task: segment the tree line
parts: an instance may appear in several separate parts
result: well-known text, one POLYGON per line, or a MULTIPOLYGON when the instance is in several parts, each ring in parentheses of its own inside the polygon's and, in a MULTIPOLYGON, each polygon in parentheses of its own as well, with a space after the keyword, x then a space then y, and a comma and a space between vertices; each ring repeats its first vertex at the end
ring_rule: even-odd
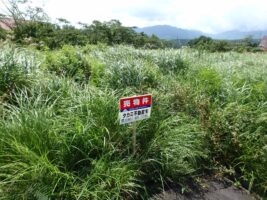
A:
POLYGON ((132 45, 135 47, 156 48, 163 48, 171 45, 167 41, 160 39, 154 35, 149 36, 144 33, 137 33, 134 29, 136 28, 123 26, 121 22, 117 20, 111 20, 107 22, 94 21, 90 24, 83 23, 79 23, 79 28, 78 28, 65 19, 59 18, 56 23, 51 23, 48 16, 46 14, 41 8, 28 6, 23 12, 20 8, 20 4, 25 4, 29 1, 13 0, 8 0, 7 6, 7 14, 0 14, 0 20, 10 19, 14 22, 14 26, 10 27, 11 31, 8 32, 0 28, 0 39, 5 39, 9 38, 13 41, 20 44, 34 44, 39 48, 43 48, 47 47, 51 49, 59 48, 67 44, 72 45, 81 45, 103 43, 109 45, 123 44, 132 45))
POLYGON ((231 51, 242 52, 246 51, 248 52, 252 52, 261 51, 258 47, 259 43, 259 40, 251 39, 253 38, 249 36, 241 40, 225 41, 227 40, 213 40, 212 38, 204 36, 199 36, 201 37, 188 41, 188 46, 192 48, 194 48, 201 51, 218 52, 224 52, 231 51))
POLYGON ((0 27, 0 40, 4 40, 8 38, 18 44, 27 45, 31 44, 42 50, 46 48, 53 49, 60 48, 65 45, 76 45, 83 46, 89 44, 96 44, 101 43, 109 45, 123 44, 130 45, 139 48, 163 48, 167 47, 178 48, 182 46, 187 46, 201 51, 218 52, 235 51, 239 52, 250 51, 259 51, 258 46, 259 41, 255 41, 250 36, 242 40, 231 41, 219 40, 213 40, 212 38, 204 36, 188 41, 189 40, 175 40, 169 41, 163 40, 154 35, 149 36, 143 32, 139 33, 135 32, 135 27, 124 27, 120 21, 114 19, 106 22, 94 21, 90 24, 83 23, 79 23, 79 29, 77 26, 73 26, 68 20, 61 18, 57 19, 57 23, 52 23, 47 15, 42 8, 37 7, 33 7, 27 4, 29 0, 7 0, 6 7, 7 13, 3 14, 0 13, 0 22, 9 19, 15 24, 10 27, 11 31, 6 31, 0 27), (20 5, 28 5, 25 9, 20 9, 20 5))

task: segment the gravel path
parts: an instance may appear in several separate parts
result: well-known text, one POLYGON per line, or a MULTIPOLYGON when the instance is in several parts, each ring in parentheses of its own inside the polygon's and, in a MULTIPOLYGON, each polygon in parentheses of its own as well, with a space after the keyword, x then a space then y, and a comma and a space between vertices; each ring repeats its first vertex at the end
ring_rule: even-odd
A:
POLYGON ((210 181, 210 180, 205 182, 206 187, 204 188, 202 192, 197 192, 186 195, 182 195, 178 193, 174 190, 170 190, 156 196, 151 199, 156 200, 258 200, 255 197, 247 193, 247 192, 225 183, 225 182, 217 180, 214 180, 210 181))

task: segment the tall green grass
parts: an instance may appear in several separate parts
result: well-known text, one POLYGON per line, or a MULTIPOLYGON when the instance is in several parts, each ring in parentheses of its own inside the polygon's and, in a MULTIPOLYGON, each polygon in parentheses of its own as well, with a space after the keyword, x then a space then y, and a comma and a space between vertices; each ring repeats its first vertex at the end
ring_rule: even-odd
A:
POLYGON ((98 46, 88 46, 82 49, 74 47, 66 47, 55 52, 38 52, 31 64, 20 60, 30 60, 36 52, 16 48, 2 47, 1 56, 1 66, 11 66, 6 69, 2 67, 0 74, 9 74, 10 79, 1 78, 8 87, 1 87, 0 130, 0 198, 6 199, 147 199, 154 192, 159 192, 171 183, 176 183, 185 188, 187 181, 203 173, 204 169, 225 169, 223 173, 252 191, 256 191, 263 196, 266 195, 267 183, 266 164, 267 96, 266 55, 258 54, 218 53, 214 54, 204 53, 200 55, 190 49, 176 50, 140 50, 123 46, 112 47, 98 46), (137 123, 137 154, 132 156, 132 125, 119 126, 118 117, 118 102, 120 97, 146 93, 151 93, 153 97, 152 118, 137 123), (8 92, 8 100, 4 97, 8 92))
POLYGON ((11 45, 7 45, 3 47, 1 47, 0 60, 0 95, 4 96, 4 94, 8 95, 12 93, 16 88, 21 88, 27 86, 29 86, 33 77, 37 75, 38 71, 37 69, 40 64, 40 61, 36 59, 37 55, 30 51, 23 49, 19 48, 15 48, 15 47, 11 45))

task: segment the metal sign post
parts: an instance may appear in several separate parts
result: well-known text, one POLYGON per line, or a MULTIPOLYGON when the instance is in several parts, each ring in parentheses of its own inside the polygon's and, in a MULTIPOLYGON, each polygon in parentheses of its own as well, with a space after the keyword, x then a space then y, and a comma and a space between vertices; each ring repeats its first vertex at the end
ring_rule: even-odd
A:
POLYGON ((142 96, 137 96, 122 98, 120 100, 120 110, 119 117, 121 126, 123 124, 125 124, 132 123, 133 133, 132 137, 133 149, 133 154, 135 154, 137 150, 136 147, 136 137, 137 125, 136 121, 138 121, 149 118, 151 113, 152 100, 152 96, 150 95, 140 95, 142 96))
POLYGON ((133 133, 132 137, 133 151, 133 155, 137 154, 136 153, 136 145, 137 147, 136 142, 136 132, 137 126, 136 122, 133 122, 133 133))

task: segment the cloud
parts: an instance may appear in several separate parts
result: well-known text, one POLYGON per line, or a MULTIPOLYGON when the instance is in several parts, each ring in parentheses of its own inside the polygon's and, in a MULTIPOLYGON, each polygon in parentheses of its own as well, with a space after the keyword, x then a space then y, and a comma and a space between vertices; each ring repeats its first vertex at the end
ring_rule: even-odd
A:
POLYGON ((151 21, 164 19, 165 17, 164 13, 158 10, 149 10, 145 8, 140 8, 142 9, 132 11, 127 14, 129 14, 133 16, 134 17, 135 17, 145 20, 151 21))
POLYGON ((90 23, 94 20, 107 21, 113 19, 117 19, 127 26, 137 26, 141 27, 146 26, 162 24, 166 24, 182 28, 195 29, 212 33, 226 31, 236 29, 245 31, 252 30, 260 30, 267 29, 267 0, 93 0, 39 0, 33 0, 33 2, 38 2, 45 5, 45 9, 49 16, 53 19, 61 17, 69 20, 73 23, 81 22, 90 23))

